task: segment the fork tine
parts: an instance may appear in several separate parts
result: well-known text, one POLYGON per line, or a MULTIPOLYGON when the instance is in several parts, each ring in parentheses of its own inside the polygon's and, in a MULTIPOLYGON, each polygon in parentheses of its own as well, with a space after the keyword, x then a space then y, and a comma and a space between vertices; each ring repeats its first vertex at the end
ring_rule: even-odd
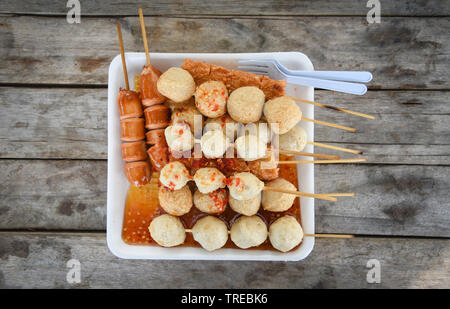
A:
POLYGON ((266 69, 261 67, 245 66, 238 66, 238 69, 241 70, 256 74, 258 74, 267 75, 268 73, 266 69))
POLYGON ((268 68, 271 64, 271 63, 266 61, 250 60, 241 60, 237 62, 239 63, 237 64, 242 65, 246 65, 253 66, 264 67, 268 68))
POLYGON ((267 72, 263 72, 249 71, 245 71, 247 72, 258 75, 263 75, 268 76, 268 73, 267 72))

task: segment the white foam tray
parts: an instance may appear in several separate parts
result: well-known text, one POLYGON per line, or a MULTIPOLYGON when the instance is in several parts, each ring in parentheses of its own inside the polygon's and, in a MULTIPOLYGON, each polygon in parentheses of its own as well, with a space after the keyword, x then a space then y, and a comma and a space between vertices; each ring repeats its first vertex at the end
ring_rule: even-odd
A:
MULTIPOLYGON (((125 201, 129 185, 125 177, 124 173, 120 147, 120 126, 117 103, 117 96, 120 87, 125 87, 120 55, 117 55, 112 61, 109 68, 108 85, 108 168, 107 191, 107 240, 108 246, 112 253, 118 257, 126 259, 153 259, 176 260, 244 260, 277 261, 298 261, 308 256, 314 247, 314 238, 310 237, 304 238, 302 244, 295 251, 284 253, 268 250, 254 250, 220 249, 213 252, 209 252, 201 248, 185 247, 165 248, 157 246, 138 246, 126 244, 122 239, 121 235, 125 201)), ((175 66, 179 67, 185 58, 211 63, 233 69, 237 68, 237 61, 241 59, 249 59, 274 57, 290 68, 302 70, 313 70, 313 65, 307 56, 298 52, 283 52, 279 53, 246 53, 224 54, 154 53, 150 55, 152 65, 163 72, 169 68, 175 66)), ((301 209, 302 225, 304 232, 310 234, 314 234, 314 198, 301 197, 301 209)), ((314 164, 302 164, 297 167, 300 191, 314 193, 314 164)), ((131 85, 133 85, 133 77, 141 72, 143 66, 146 62, 145 53, 126 53, 127 68, 131 85)), ((287 85, 286 94, 313 101, 314 99, 314 89, 310 87, 287 85)), ((307 130, 309 142, 314 140, 314 128, 313 123, 301 121, 300 125, 307 130)), ((305 117, 314 119, 314 106, 301 103, 300 106, 305 117)), ((304 151, 313 152, 313 146, 308 144, 304 151)), ((307 160, 312 158, 301 158, 307 160)))

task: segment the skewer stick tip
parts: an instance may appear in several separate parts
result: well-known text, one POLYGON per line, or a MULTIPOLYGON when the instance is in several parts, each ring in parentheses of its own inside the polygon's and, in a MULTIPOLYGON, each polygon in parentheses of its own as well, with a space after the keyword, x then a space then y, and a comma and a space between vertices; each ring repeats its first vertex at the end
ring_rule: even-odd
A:
POLYGON ((143 37, 143 41, 146 57, 147 65, 150 65, 150 61, 148 45, 146 31, 145 26, 143 13, 142 8, 139 8, 138 11, 139 11, 139 15, 141 27, 142 37, 143 37))
POLYGON ((121 55, 123 70, 124 74, 124 78, 125 82, 126 90, 129 90, 129 84, 127 71, 126 64, 124 48, 121 29, 120 23, 117 23, 117 27, 119 43, 121 55))
POLYGON ((313 145, 319 147, 325 148, 332 149, 345 152, 353 153, 362 155, 363 153, 362 151, 345 148, 341 147, 335 146, 330 145, 316 142, 312 142, 308 141, 307 144, 313 145))
POLYGON ((331 196, 325 195, 314 194, 310 193, 295 191, 272 187, 268 186, 264 186, 262 190, 269 191, 278 192, 288 194, 290 194, 302 197, 308 197, 326 200, 328 201, 337 202, 337 198, 331 196))
POLYGON ((347 239, 351 238, 355 238, 355 235, 348 234, 304 234, 304 237, 324 238, 345 238, 347 239))
POLYGON ((358 116, 369 119, 375 119, 375 116, 370 115, 345 109, 316 102, 302 99, 290 96, 289 97, 295 101, 297 101, 313 105, 325 108, 350 114, 358 116))

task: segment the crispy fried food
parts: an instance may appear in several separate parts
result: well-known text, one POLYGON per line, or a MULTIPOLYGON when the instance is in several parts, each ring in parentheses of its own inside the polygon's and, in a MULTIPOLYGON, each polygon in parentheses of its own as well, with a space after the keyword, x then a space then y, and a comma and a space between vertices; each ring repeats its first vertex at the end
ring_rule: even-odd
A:
POLYGON ((241 71, 235 70, 231 70, 215 65, 202 62, 197 62, 190 59, 185 59, 182 65, 182 68, 190 73, 194 79, 195 83, 199 85, 209 80, 220 81, 224 83, 230 93, 236 89, 245 86, 255 86, 261 89, 264 93, 267 100, 282 96, 284 95, 286 84, 286 80, 272 80, 264 76, 241 71))

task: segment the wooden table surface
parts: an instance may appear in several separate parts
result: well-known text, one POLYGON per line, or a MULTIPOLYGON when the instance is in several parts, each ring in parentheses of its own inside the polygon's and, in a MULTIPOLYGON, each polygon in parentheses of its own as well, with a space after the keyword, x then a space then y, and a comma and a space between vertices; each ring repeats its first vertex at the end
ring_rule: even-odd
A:
POLYGON ((0 288, 45 288, 131 288, 450 288, 450 210, 450 105, 448 101, 450 85, 449 1, 381 1, 381 24, 368 24, 366 1, 269 1, 227 1, 181 1, 169 0, 147 1, 81 1, 81 24, 68 24, 66 1, 2 0, 0 7, 0 288), (316 233, 350 233, 359 236, 351 240, 317 239, 314 250, 307 259, 299 262, 147 261, 121 260, 111 254, 106 246, 107 102, 107 76, 109 63, 119 52, 115 23, 121 22, 126 50, 141 52, 143 48, 137 13, 137 7, 143 7, 152 52, 245 52, 300 51, 309 56, 317 70, 370 70, 374 77, 367 94, 361 97, 316 89, 316 101, 375 115, 377 120, 370 120, 316 107, 316 118, 357 128, 357 134, 316 125, 315 141, 363 150, 368 162, 364 164, 316 166, 315 176, 317 192, 357 192, 356 198, 341 198, 337 204, 316 200, 316 233), (66 281, 67 263, 72 258, 81 262, 81 282, 73 285, 66 281), (367 283, 367 261, 377 258, 381 265, 381 283, 367 283))

